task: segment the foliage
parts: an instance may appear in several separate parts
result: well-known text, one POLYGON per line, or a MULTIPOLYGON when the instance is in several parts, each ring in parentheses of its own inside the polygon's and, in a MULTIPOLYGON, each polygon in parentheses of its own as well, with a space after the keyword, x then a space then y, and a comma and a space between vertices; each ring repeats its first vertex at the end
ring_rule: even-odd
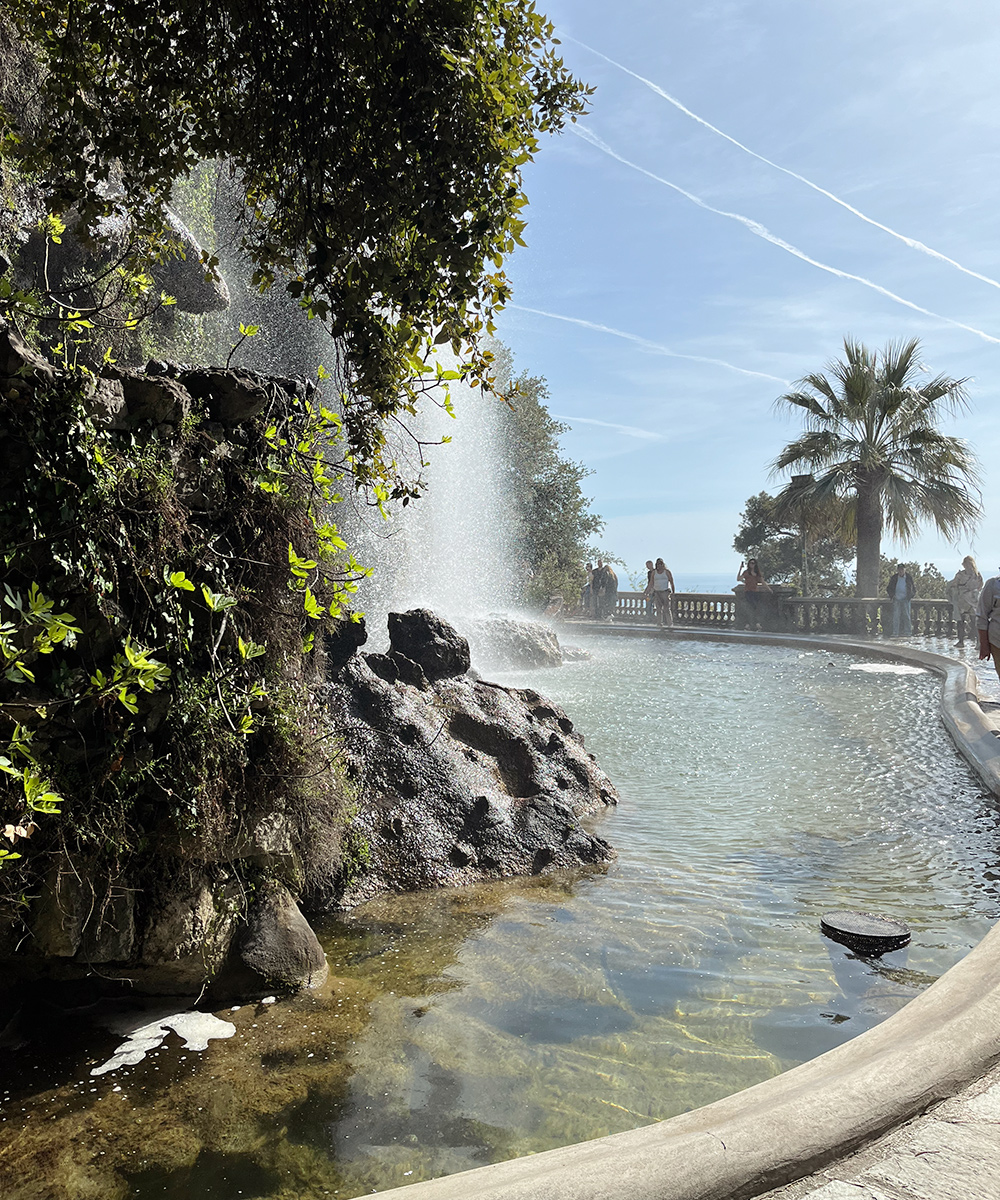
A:
POLYGON ((849 585, 844 569, 854 556, 854 546, 837 534, 837 506, 827 510, 824 519, 805 529, 808 589, 803 578, 803 533, 793 520, 786 520, 776 497, 764 491, 748 498, 741 516, 741 523, 732 545, 743 558, 755 557, 767 581, 796 587, 801 593, 815 596, 842 595, 848 593, 849 585))
POLYGON ((590 470, 561 456, 558 437, 570 427, 552 418, 546 404, 550 396, 545 379, 524 373, 512 378, 513 358, 508 348, 498 343, 494 346, 497 388, 507 401, 501 416, 504 432, 506 465, 513 502, 516 544, 514 559, 522 564, 521 600, 532 606, 543 605, 550 595, 561 594, 568 605, 574 604, 584 580, 583 565, 589 539, 603 528, 603 520, 589 511, 589 500, 582 494, 581 483, 590 470))
MULTIPOLYGON (((341 356, 346 441, 357 473, 383 480, 393 465, 383 460, 385 418, 414 407, 411 383, 429 342, 451 342, 456 351, 477 342, 509 295, 502 259, 524 241, 522 171, 537 149, 539 136, 584 112, 587 89, 569 75, 555 52, 552 27, 529 0, 418 0, 389 6, 372 0, 318 4, 300 0, 143 0, 53 0, 9 0, 8 17, 44 63, 43 120, 27 128, 10 115, 5 154, 43 182, 51 211, 59 215, 74 206, 87 230, 126 211, 135 232, 137 256, 172 244, 164 213, 173 186, 207 159, 225 159, 243 201, 239 238, 261 290, 281 281, 308 317, 326 322, 341 356)), ((473 376, 488 368, 488 356, 474 359, 473 376)), ((203 265, 213 271, 218 261, 208 254, 203 265)))
POLYGON ((844 343, 844 358, 828 363, 827 374, 813 373, 802 378, 799 389, 781 396, 776 403, 803 410, 807 430, 782 450, 773 464, 775 471, 800 468, 819 473, 800 495, 800 502, 824 504, 833 497, 845 503, 845 534, 857 541, 857 584, 859 596, 876 595, 880 544, 884 527, 905 544, 928 519, 948 538, 973 530, 981 515, 976 458, 966 442, 940 432, 940 418, 966 405, 964 381, 941 376, 922 381, 918 340, 888 344, 878 352, 848 338, 844 343))
POLYGON ((16 398, 0 405, 0 428, 8 463, 0 488, 6 589, 0 625, 0 794, 6 841, 19 846, 30 835, 41 853, 62 845, 121 855, 139 853, 149 837, 191 836, 206 849, 228 835, 248 794, 280 797, 284 748, 270 711, 275 681, 303 691, 318 631, 334 628, 361 573, 329 518, 339 474, 334 457, 339 419, 311 401, 288 397, 282 414, 244 424, 239 455, 221 454, 197 413, 172 435, 147 426, 123 432, 96 425, 87 412, 90 378, 79 372, 60 375, 52 387, 36 389, 31 405, 16 398), (35 816, 63 813, 58 823, 35 816), (254 784, 264 769, 273 781, 254 784))

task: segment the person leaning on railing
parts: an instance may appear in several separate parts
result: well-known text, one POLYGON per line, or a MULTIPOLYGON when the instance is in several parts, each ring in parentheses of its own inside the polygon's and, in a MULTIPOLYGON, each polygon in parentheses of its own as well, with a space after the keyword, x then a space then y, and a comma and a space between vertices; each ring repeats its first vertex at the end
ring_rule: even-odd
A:
POLYGON ((979 659, 992 658, 999 677, 1000 677, 1000 574, 987 580, 980 595, 977 613, 977 622, 979 633, 979 659))

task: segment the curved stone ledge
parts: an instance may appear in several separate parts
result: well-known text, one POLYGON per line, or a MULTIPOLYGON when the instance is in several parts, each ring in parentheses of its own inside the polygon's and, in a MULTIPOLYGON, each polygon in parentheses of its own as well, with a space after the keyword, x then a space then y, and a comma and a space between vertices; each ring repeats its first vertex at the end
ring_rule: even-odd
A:
MULTIPOLYGON (((950 1096, 1000 1060, 1000 926, 996 926, 968 955, 891 1018, 849 1042, 776 1077, 701 1108, 654 1125, 380 1193, 387 1200, 667 1200, 746 1200, 815 1171, 950 1096)), ((942 676, 942 718, 960 750, 992 793, 1000 795, 1000 740, 978 706, 978 681, 969 667, 954 660, 907 647, 809 637, 683 629, 665 631, 575 624, 575 632, 726 642, 761 642, 858 655, 924 667, 942 676)))

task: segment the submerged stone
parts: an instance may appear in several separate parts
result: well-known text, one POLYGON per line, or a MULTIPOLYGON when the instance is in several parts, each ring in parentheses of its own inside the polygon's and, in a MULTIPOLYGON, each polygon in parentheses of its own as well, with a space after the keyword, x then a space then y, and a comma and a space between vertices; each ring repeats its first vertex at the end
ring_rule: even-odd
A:
POLYGON ((911 937, 909 927, 901 922, 885 916, 864 911, 836 910, 824 914, 821 920, 821 931, 832 939, 864 953, 878 955, 907 945, 911 937))

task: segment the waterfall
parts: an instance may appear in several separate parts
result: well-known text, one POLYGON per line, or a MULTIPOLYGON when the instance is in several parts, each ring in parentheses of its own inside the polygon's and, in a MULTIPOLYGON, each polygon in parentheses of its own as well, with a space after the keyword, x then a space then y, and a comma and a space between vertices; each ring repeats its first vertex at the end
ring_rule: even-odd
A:
MULTIPOLYGON (((425 484, 421 498, 404 506, 395 502, 387 520, 345 481, 344 498, 330 513, 360 564, 373 568, 373 577, 360 586, 356 606, 365 612, 372 635, 377 639, 385 628, 385 613, 419 606, 428 607, 452 619, 508 609, 517 590, 512 481, 503 442, 510 433, 501 399, 459 381, 448 385, 455 418, 446 411, 440 385, 426 393, 417 417, 400 416, 406 427, 389 431, 391 450, 404 476, 421 477, 425 484)), ((300 306, 285 293, 280 281, 263 296, 251 285, 249 268, 238 247, 237 200, 226 170, 207 163, 197 177, 175 197, 178 210, 217 255, 232 298, 228 311, 192 319, 184 313, 173 333, 178 356, 224 363, 238 337, 240 323, 260 327, 257 336, 241 341, 231 365, 267 373, 316 379, 320 362, 330 371, 330 381, 322 386, 326 404, 336 408, 337 354, 320 321, 305 322, 300 306)), ((444 370, 457 366, 447 347, 437 355, 444 370)))
POLYGON ((361 601, 374 629, 383 624, 383 612, 425 606, 452 620, 508 609, 517 590, 512 481, 504 444, 508 431, 501 400, 461 382, 449 385, 454 418, 441 406, 441 394, 430 394, 409 432, 429 445, 423 445, 425 491, 417 501, 394 510, 381 528, 368 516, 359 556, 374 552, 375 577, 361 590, 361 601))

